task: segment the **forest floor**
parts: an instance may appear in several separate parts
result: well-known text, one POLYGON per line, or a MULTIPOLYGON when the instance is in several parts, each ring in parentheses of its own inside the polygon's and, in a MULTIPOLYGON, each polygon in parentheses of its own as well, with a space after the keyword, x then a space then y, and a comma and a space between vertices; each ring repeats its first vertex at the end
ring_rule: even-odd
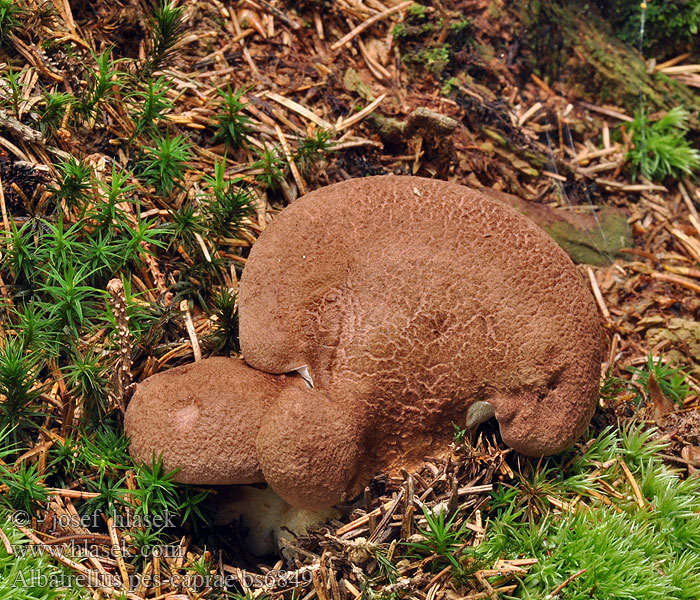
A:
MULTIPOLYGON (((58 597, 199 598, 265 596, 326 600, 390 598, 606 597, 699 598, 700 549, 700 382, 700 189, 689 173, 675 171, 653 182, 634 168, 634 113, 599 96, 595 77, 583 85, 539 75, 516 16, 499 2, 465 1, 426 6, 387 0, 288 3, 251 0, 236 6, 216 0, 183 3, 30 1, 0 4, 0 196, 2 212, 0 279, 0 488, 8 516, 0 531, 0 587, 9 599, 42 597, 43 584, 19 586, 16 576, 24 570, 72 577, 52 586, 58 597), (443 457, 428 459, 420 472, 376 477, 361 499, 339 508, 337 518, 288 543, 283 555, 259 559, 246 552, 237 525, 210 527, 206 510, 211 491, 175 485, 156 462, 148 468, 130 462, 120 422, 134 382, 205 355, 236 353, 235 291, 251 246, 273 216, 307 191, 348 178, 387 173, 412 174, 494 189, 545 228, 571 254, 596 299, 606 340, 599 407, 586 439, 561 456, 539 461, 518 456, 504 445, 490 423, 471 441, 457 426, 454 444, 443 457), (172 528, 143 523, 171 512, 178 517, 172 528)), ((648 67, 690 89, 698 84, 688 55, 648 67)), ((574 50, 566 68, 579 68, 574 50)))

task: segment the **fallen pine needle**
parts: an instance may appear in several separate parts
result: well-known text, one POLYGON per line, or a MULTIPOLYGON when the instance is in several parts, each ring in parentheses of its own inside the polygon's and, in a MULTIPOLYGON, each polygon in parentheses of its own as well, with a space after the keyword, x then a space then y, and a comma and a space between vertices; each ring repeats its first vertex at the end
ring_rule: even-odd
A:
POLYGON ((691 290, 697 293, 700 293, 700 285, 694 282, 683 277, 677 275, 655 272, 651 273, 651 277, 658 280, 676 284, 691 290))
POLYGON ((570 583, 575 579, 582 575, 588 570, 584 568, 577 572, 572 575, 563 582, 552 591, 551 594, 548 594, 548 597, 553 597, 557 595, 570 583))
POLYGON ((386 98, 386 94, 384 93, 359 112, 353 115, 346 120, 336 125, 335 129, 339 132, 350 127, 360 121, 373 112, 378 105, 386 98))
POLYGON ((184 314, 185 324, 191 343, 195 362, 201 361, 202 357, 201 350, 195 329, 189 309, 189 305, 187 300, 182 300, 180 304, 180 309, 184 314))
POLYGON ((603 297, 599 287, 596 279, 595 274, 590 266, 587 266, 587 270, 589 278, 594 295, 595 299, 598 304, 602 314, 606 320, 610 321, 611 316, 603 297))
POLYGON ((619 461, 620 465, 632 488, 639 508, 644 508, 644 499, 640 489, 631 471, 624 461, 620 459, 619 461))

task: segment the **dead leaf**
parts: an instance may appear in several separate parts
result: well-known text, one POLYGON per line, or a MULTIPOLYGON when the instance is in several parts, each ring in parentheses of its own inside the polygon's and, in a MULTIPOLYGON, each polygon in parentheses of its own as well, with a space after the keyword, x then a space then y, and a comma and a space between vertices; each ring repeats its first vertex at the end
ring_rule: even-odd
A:
POLYGON ((672 402, 665 397, 657 380, 653 371, 649 374, 648 385, 649 396, 653 404, 654 413, 654 417, 657 423, 662 423, 666 416, 674 411, 674 406, 672 402))

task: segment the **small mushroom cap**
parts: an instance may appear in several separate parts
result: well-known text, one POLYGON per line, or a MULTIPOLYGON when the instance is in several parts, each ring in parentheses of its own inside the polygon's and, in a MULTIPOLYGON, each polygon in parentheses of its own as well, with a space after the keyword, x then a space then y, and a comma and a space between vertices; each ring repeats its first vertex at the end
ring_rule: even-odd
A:
POLYGON ((270 375, 254 369, 239 359, 216 357, 164 371, 150 377, 138 386, 125 414, 125 430, 130 439, 130 452, 135 461, 150 465, 153 457, 162 455, 164 468, 168 471, 180 468, 174 479, 183 483, 206 484, 254 483, 264 481, 256 455, 255 439, 263 416, 281 390, 288 386, 305 385, 301 378, 270 375))
POLYGON ((260 463, 265 480, 278 494, 294 507, 315 510, 326 508, 344 499, 357 468, 364 444, 363 431, 354 418, 352 407, 345 403, 332 401, 322 392, 287 387, 278 397, 272 409, 266 412, 256 438, 256 446, 260 463))

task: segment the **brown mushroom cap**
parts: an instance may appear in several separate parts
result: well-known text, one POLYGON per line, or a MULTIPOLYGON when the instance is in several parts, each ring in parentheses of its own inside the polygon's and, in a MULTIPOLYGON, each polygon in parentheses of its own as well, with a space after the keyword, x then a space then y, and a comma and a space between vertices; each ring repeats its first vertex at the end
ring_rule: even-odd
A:
POLYGON ((363 428, 353 417, 352 407, 346 402, 333 402, 321 392, 287 387, 276 400, 276 409, 265 412, 256 439, 258 457, 265 480, 277 493, 293 506, 310 510, 319 510, 331 506, 344 498, 354 475, 364 447, 363 428))
POLYGON ((206 484, 254 483, 264 481, 255 450, 255 440, 262 417, 272 404, 277 395, 287 386, 306 385, 297 377, 279 377, 253 369, 242 360, 217 357, 174 368, 151 376, 138 386, 125 414, 125 432, 130 438, 130 452, 135 461, 150 465, 153 458, 162 455, 164 468, 168 471, 180 468, 174 479, 183 483, 206 484))
POLYGON ((595 302, 569 257, 535 224, 508 206, 477 191, 442 181, 410 177, 382 176, 351 180, 314 191, 283 210, 255 243, 243 273, 240 288, 240 338, 243 355, 251 366, 272 373, 284 373, 306 365, 316 387, 334 401, 341 399, 365 426, 368 448, 361 457, 355 489, 380 469, 412 468, 427 454, 445 449, 453 435, 452 423, 464 424, 469 406, 478 401, 492 405, 506 443, 529 456, 555 453, 571 445, 587 426, 596 405, 601 357, 600 329, 595 302))

